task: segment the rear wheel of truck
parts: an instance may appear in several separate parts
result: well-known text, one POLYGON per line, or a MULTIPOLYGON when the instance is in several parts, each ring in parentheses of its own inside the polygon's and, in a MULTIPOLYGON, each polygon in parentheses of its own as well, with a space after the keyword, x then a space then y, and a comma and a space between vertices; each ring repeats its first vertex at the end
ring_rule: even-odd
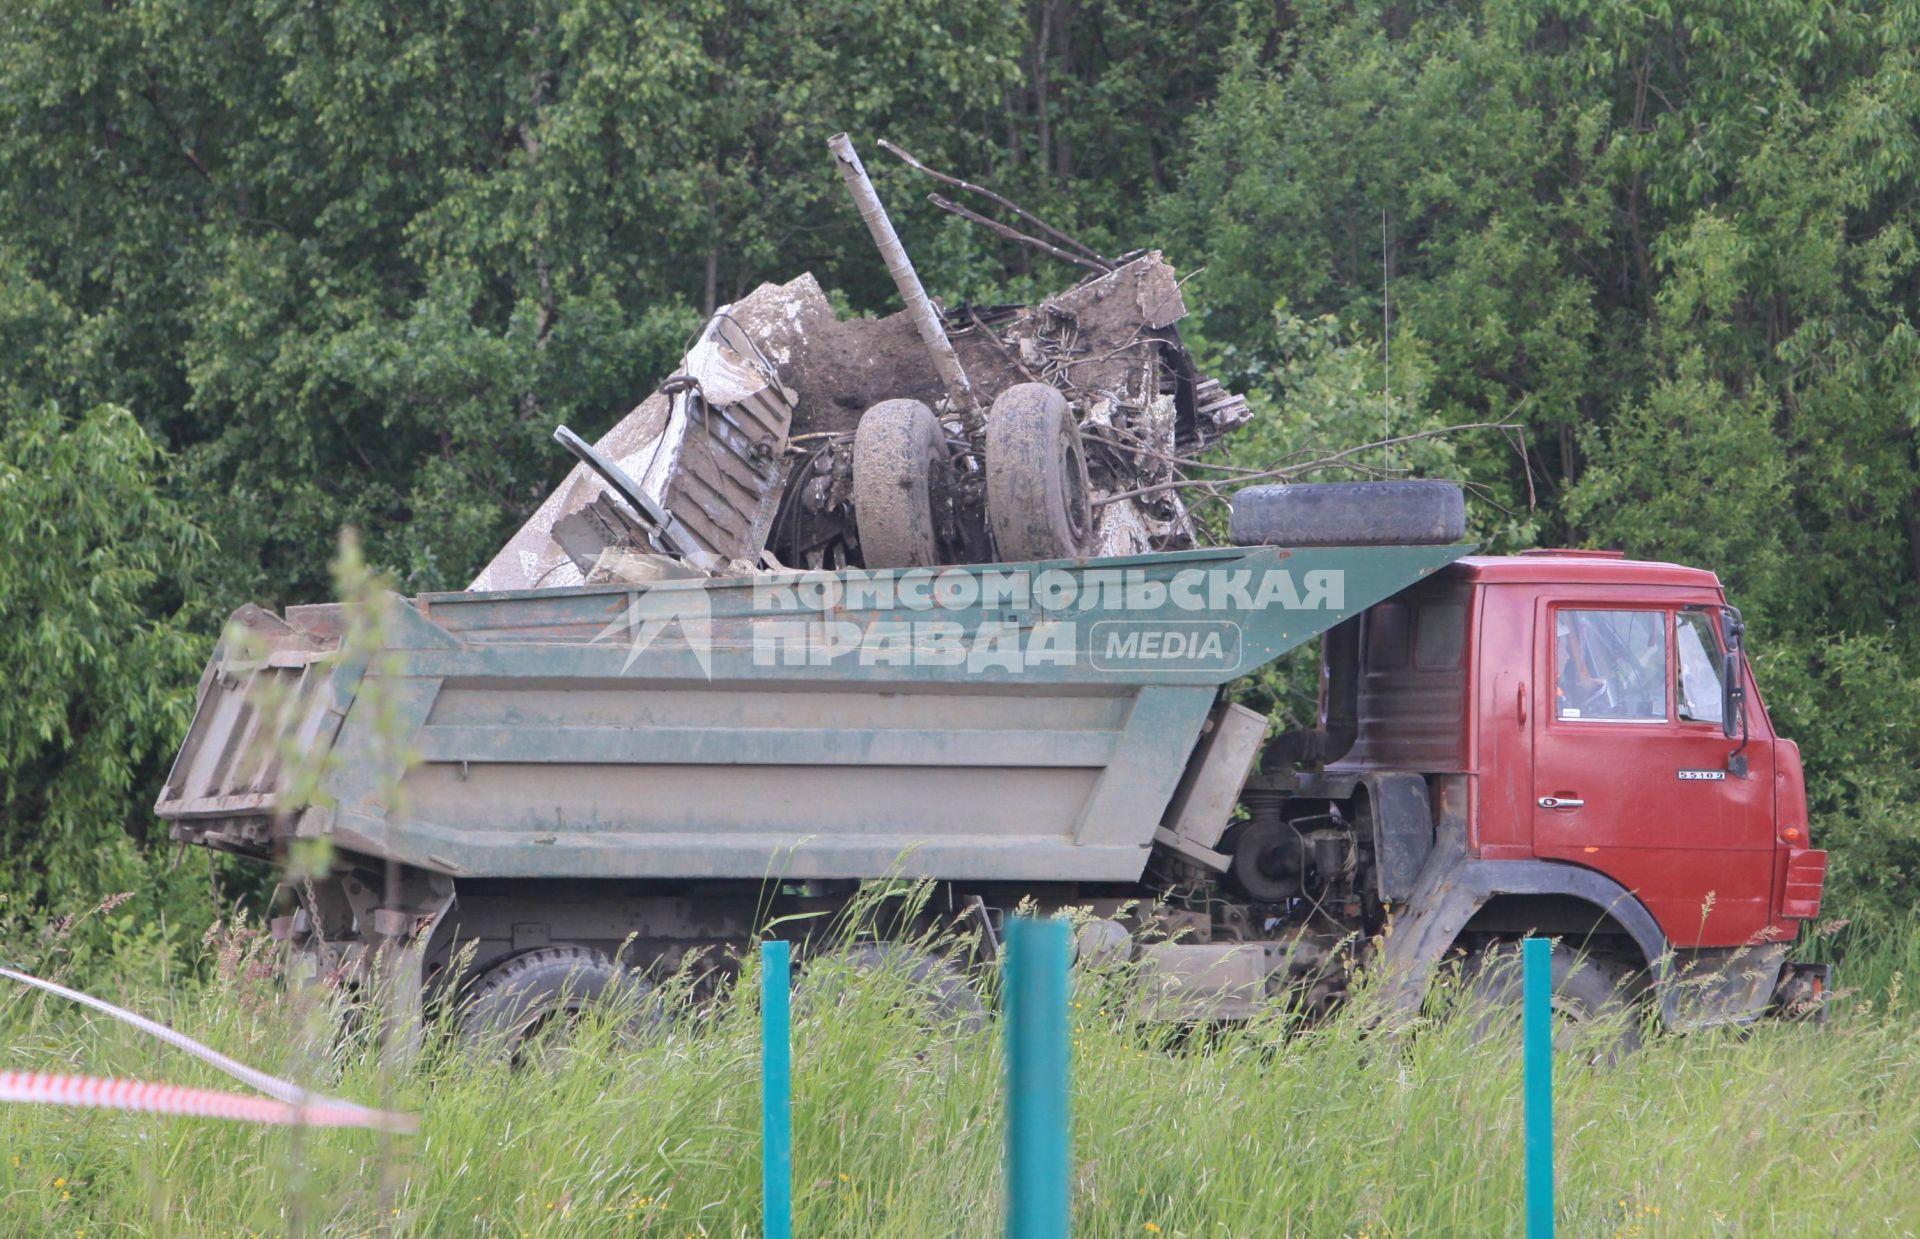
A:
POLYGON ((1010 386, 995 399, 986 418, 984 459, 988 519, 1002 560, 1021 561, 1079 558, 1089 551, 1094 523, 1087 469, 1079 432, 1066 399, 1058 390, 1039 382, 1010 386))
POLYGON ((932 567, 940 562, 936 505, 944 498, 949 457, 942 426, 927 405, 917 400, 898 399, 880 402, 867 410, 856 427, 852 470, 855 524, 866 568, 932 567))
POLYGON ((937 1030, 965 1033, 977 1032, 987 1025, 987 1011, 976 989, 964 973, 947 960, 913 946, 892 942, 864 942, 825 953, 808 962, 796 985, 796 999, 803 1012, 843 1007, 859 1001, 859 992, 870 987, 897 1008, 912 1011, 923 1023, 937 1030))
POLYGON ((1442 545, 1460 541, 1466 529, 1463 490, 1454 483, 1434 479, 1249 486, 1231 495, 1231 538, 1235 545, 1324 546, 1442 545))
MULTIPOLYGON (((1632 969, 1621 961, 1577 953, 1556 945, 1551 956, 1551 1007, 1554 1017, 1553 1043, 1557 1052, 1576 1054, 1592 1065, 1610 1064, 1640 1048, 1642 1034, 1632 969)), ((1518 945, 1505 943, 1469 953, 1461 969, 1462 996, 1470 1006, 1474 1040, 1481 1041, 1499 1035, 1503 1027, 1517 1028, 1522 1015, 1523 978, 1518 945)))
POLYGON ((577 946, 551 946, 524 952, 490 965, 473 983, 459 1017, 462 1038, 471 1049, 503 1053, 517 1062, 533 1038, 557 1023, 572 1024, 593 1008, 602 1005, 637 1032, 658 1022, 658 1012, 651 1008, 652 986, 644 977, 615 963, 600 952, 577 946))

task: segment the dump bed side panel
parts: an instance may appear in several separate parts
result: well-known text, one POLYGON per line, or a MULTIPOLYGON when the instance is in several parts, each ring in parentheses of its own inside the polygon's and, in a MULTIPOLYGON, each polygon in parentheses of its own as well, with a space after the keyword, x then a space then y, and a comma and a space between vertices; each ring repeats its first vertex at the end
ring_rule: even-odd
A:
POLYGON ((643 877, 865 877, 893 872, 974 878, 1129 878, 1138 875, 1147 842, 1215 696, 1209 688, 1117 686, 1114 691, 1036 692, 1003 685, 964 694, 921 687, 885 692, 854 684, 761 686, 748 682, 685 683, 455 675, 439 679, 430 696, 406 694, 426 710, 414 746, 420 759, 400 785, 400 818, 375 803, 341 803, 332 828, 343 845, 451 872, 535 877, 559 874, 643 877))
POLYGON ((332 743, 324 811, 301 815, 300 833, 331 833, 340 847, 461 876, 717 878, 923 876, 957 879, 1136 880, 1220 687, 1456 557, 1465 548, 1227 549, 1066 564, 972 566, 882 578, 853 573, 507 593, 431 595, 391 608, 385 642, 332 743))

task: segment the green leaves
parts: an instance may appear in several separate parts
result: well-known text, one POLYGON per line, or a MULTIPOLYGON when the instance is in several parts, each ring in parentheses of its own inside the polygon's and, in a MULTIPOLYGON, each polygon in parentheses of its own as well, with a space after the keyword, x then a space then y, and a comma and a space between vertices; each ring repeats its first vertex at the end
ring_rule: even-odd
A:
POLYGON ((150 803, 184 726, 208 643, 189 632, 196 566, 214 550, 203 532, 160 490, 166 460, 124 409, 101 405, 72 420, 49 404, 9 407, 0 441, 0 664, 8 668, 8 692, 0 701, 0 849, 9 859, 0 884, 15 912, 27 904, 73 912, 75 901, 148 886, 146 869, 127 832, 145 835, 150 803))

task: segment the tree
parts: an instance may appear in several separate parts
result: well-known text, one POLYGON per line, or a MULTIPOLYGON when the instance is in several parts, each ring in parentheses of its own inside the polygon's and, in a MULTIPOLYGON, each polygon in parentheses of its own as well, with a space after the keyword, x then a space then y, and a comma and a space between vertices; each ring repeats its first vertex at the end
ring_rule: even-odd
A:
POLYGON ((51 403, 11 404, 0 435, 0 664, 8 667, 8 691, 0 707, 0 885, 10 915, 70 911, 109 892, 133 892, 149 912, 179 890, 134 843, 147 835, 150 807, 185 724, 209 644, 190 630, 196 568, 210 548, 205 535, 163 490, 165 459, 126 410, 106 404, 69 419, 51 403))

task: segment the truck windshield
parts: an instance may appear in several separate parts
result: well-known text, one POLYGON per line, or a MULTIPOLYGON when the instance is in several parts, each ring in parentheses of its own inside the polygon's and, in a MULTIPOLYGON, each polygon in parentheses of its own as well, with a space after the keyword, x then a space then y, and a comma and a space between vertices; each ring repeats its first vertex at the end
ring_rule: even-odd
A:
POLYGON ((1677 664, 1676 671, 1676 694, 1679 716, 1682 721, 1722 723, 1722 687, 1719 648, 1712 618, 1704 611, 1682 611, 1676 617, 1677 664))
POLYGON ((1565 720, 1631 722, 1664 722, 1667 718, 1666 690, 1667 670, 1666 613, 1661 611, 1581 610, 1561 609, 1556 618, 1556 714, 1565 720))

